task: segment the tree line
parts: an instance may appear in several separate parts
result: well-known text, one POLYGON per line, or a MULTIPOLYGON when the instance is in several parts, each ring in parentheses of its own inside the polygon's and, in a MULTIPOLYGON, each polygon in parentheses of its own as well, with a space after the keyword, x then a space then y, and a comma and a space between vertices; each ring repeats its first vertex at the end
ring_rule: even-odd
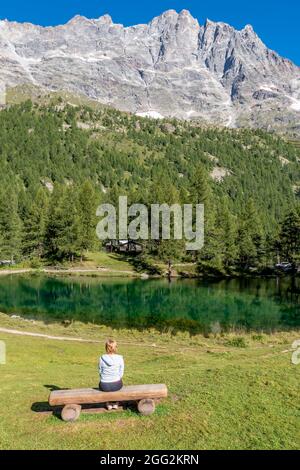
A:
MULTIPOLYGON (((177 203, 203 203, 205 207, 205 244, 202 250, 194 253, 186 252, 184 240, 172 240, 141 241, 143 249, 142 257, 150 256, 157 260, 195 262, 198 266, 199 273, 218 274, 232 274, 237 271, 244 271, 253 268, 262 269, 280 260, 290 262, 296 267, 300 260, 300 206, 295 206, 278 225, 278 235, 269 239, 263 229, 259 213, 252 199, 248 200, 239 217, 230 212, 229 202, 226 198, 215 200, 208 183, 209 179, 203 168, 199 167, 195 172, 194 178, 191 182, 191 196, 185 200, 179 200, 177 191, 165 186, 161 183, 154 183, 139 201, 149 206, 153 203, 167 203, 171 205, 177 203)), ((22 191, 17 195, 14 188, 8 186, 0 189, 0 259, 8 259, 16 262, 24 260, 56 262, 82 260, 87 251, 103 249, 103 242, 98 239, 96 233, 97 222, 96 209, 100 203, 109 202, 116 204, 119 194, 111 191, 105 196, 95 189, 90 181, 86 181, 79 185, 55 185, 52 193, 40 186, 32 196, 22 191)), ((132 194, 130 202, 137 202, 132 194)))
POLYGON ((109 202, 116 204, 119 195, 127 195, 130 203, 142 203, 148 206, 153 203, 204 204, 206 213, 205 226, 205 246, 199 253, 186 253, 183 241, 177 240, 144 242, 143 258, 149 256, 161 260, 196 262, 200 273, 233 273, 240 270, 261 269, 270 266, 278 260, 291 262, 295 267, 299 261, 300 214, 297 184, 300 180, 299 149, 280 138, 262 131, 207 129, 174 120, 162 122, 139 118, 108 109, 92 110, 85 106, 73 107, 60 103, 41 106, 26 102, 0 112, 0 259, 43 261, 52 262, 84 258, 85 251, 103 249, 102 245, 96 236, 96 208, 100 203, 109 202), (210 176, 215 167, 227 169, 227 176, 218 182, 210 176))

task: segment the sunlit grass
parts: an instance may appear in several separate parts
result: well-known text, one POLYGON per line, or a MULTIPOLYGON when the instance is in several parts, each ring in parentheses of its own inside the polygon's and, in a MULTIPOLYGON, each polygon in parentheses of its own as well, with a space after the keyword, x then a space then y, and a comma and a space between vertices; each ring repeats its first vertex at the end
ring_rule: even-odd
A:
POLYGON ((0 333, 0 339, 5 340, 7 347, 7 364, 0 367, 1 381, 0 448, 5 449, 236 449, 279 449, 299 447, 300 430, 299 425, 299 369, 291 364, 291 354, 288 350, 298 336, 296 332, 257 336, 232 334, 207 338, 198 335, 191 340, 185 332, 173 337, 169 334, 159 335, 153 331, 143 332, 121 330, 116 333, 105 327, 76 323, 67 328, 60 324, 52 325, 10 319, 4 315, 0 315, 0 326, 53 335, 79 336, 83 338, 100 341, 100 343, 79 343, 18 336, 0 333), (98 386, 97 360, 102 351, 102 342, 109 336, 116 336, 120 344, 120 352, 125 356, 126 368, 125 380, 127 384, 165 382, 169 388, 169 398, 159 405, 154 415, 147 418, 141 417, 133 410, 114 414, 94 415, 81 415, 79 421, 73 424, 66 424, 56 417, 35 412, 31 408, 34 403, 47 401, 51 387, 74 388, 98 386))

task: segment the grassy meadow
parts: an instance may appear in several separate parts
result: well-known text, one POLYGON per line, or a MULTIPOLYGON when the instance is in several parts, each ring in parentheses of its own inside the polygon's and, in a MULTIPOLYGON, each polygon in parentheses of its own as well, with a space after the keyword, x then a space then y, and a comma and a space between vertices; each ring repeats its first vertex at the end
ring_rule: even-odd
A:
POLYGON ((148 331, 141 332, 124 330, 112 331, 105 327, 88 324, 73 323, 67 327, 60 324, 47 324, 16 319, 0 314, 0 328, 15 329, 56 336, 80 337, 92 341, 86 343, 22 336, 0 332, 0 340, 5 341, 7 350, 7 364, 0 366, 0 398, 1 402, 0 423, 0 449, 96 449, 100 450, 125 449, 298 449, 300 442, 300 411, 299 380, 300 368, 291 364, 291 343, 300 336, 295 332, 268 335, 231 333, 225 336, 212 336, 207 338, 180 333, 175 336, 148 331), (41 405, 36 404, 46 402, 50 391, 54 387, 67 388, 96 387, 98 382, 97 361, 103 349, 102 343, 111 335, 119 341, 119 352, 125 356, 125 384, 154 383, 166 383, 169 388, 169 397, 157 407, 155 414, 149 417, 142 417, 133 410, 112 414, 82 415, 76 423, 64 423, 58 417, 37 412, 41 405))
MULTIPOLYGON (((76 258, 73 262, 65 261, 58 263, 54 263, 51 265, 45 260, 24 260, 12 266, 6 267, 0 267, 0 276, 9 274, 18 273, 21 271, 41 273, 45 272, 54 275, 61 275, 104 277, 117 277, 128 278, 139 277, 142 275, 150 275, 153 277, 161 277, 167 274, 168 267, 167 263, 148 256, 140 260, 138 257, 119 254, 120 253, 109 253, 104 250, 98 251, 87 251, 82 261, 76 258)), ((196 263, 174 263, 172 266, 172 276, 177 277, 198 277, 196 269, 196 263)))

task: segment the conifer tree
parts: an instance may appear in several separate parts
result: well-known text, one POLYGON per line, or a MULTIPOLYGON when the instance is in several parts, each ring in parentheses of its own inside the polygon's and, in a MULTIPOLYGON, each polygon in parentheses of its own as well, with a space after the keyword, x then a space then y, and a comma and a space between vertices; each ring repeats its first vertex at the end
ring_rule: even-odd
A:
POLYGON ((200 204, 204 204, 204 247, 196 255, 198 262, 198 270, 205 272, 222 272, 222 259, 221 254, 218 250, 219 240, 218 231, 216 225, 216 220, 217 216, 216 211, 216 203, 212 192, 210 178, 206 170, 201 164, 197 164, 195 171, 191 178, 190 196, 190 200, 193 205, 200 204))
POLYGON ((21 240, 22 224, 18 212, 18 196, 16 190, 10 186, 2 188, 0 198, 1 202, 0 207, 0 254, 2 259, 6 259, 13 262, 19 259, 21 251, 21 240))
POLYGON ((55 188, 52 198, 49 211, 47 227, 46 228, 46 244, 47 256, 53 259, 61 260, 66 259, 73 261, 80 248, 78 204, 77 194, 74 188, 60 185, 55 188))
POLYGON ((221 254, 222 263, 224 270, 228 273, 234 266, 237 260, 238 253, 237 236, 237 224, 236 217, 232 215, 229 209, 227 199, 222 199, 219 205, 218 210, 217 222, 218 226, 217 228, 218 232, 218 247, 217 251, 221 254))
POLYGON ((281 224, 281 227, 279 237, 279 246, 280 254, 283 260, 292 264, 295 269, 300 260, 300 206, 293 211, 289 212, 281 224))
POLYGON ((252 266, 257 266, 261 262, 264 255, 264 237, 260 218, 259 216, 253 200, 251 198, 246 204, 239 221, 238 239, 239 253, 239 264, 242 269, 248 268, 252 266))
MULTIPOLYGON (((209 176, 205 168, 200 164, 198 164, 192 174, 190 184, 190 204, 202 204, 210 206, 211 202, 212 193, 211 188, 209 181, 209 176)), ((209 212, 208 210, 205 212, 209 212)))
POLYGON ((61 229, 58 239, 59 252, 60 252, 63 258, 66 258, 73 262, 75 257, 79 253, 81 248, 80 243, 80 220, 78 208, 78 196, 76 188, 71 187, 66 189, 62 202, 61 219, 62 222, 61 229))
POLYGON ((28 208, 24 216, 23 250, 23 253, 28 256, 41 258, 44 254, 45 250, 45 237, 48 203, 48 198, 44 190, 41 187, 34 195, 34 199, 28 208))
POLYGON ((93 187, 90 181, 86 181, 79 187, 78 196, 79 237, 78 248, 80 252, 81 260, 82 260, 84 252, 88 250, 92 250, 96 245, 96 210, 99 203, 99 199, 97 202, 97 197, 93 187))

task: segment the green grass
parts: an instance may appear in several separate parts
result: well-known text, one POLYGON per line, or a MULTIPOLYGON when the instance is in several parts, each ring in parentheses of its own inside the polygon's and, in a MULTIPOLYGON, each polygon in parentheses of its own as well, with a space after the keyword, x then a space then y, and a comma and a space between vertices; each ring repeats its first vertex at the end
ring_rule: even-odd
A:
POLYGON ((74 93, 70 93, 66 91, 49 92, 37 86, 30 84, 19 85, 6 89, 6 101, 8 105, 14 105, 22 103, 28 100, 30 100, 35 103, 46 105, 52 104, 53 105, 57 105, 61 104, 61 100, 74 106, 81 106, 83 105, 88 106, 94 110, 104 109, 107 108, 98 101, 87 98, 86 96, 74 93))
MULTIPOLYGON (((5 340, 7 348, 7 365, 0 365, 1 379, 0 449, 247 449, 296 449, 299 445, 300 432, 299 425, 299 380, 300 366, 291 366, 291 353, 287 352, 293 341, 300 336, 296 333, 279 333, 271 336, 261 335, 258 343, 255 337, 248 335, 243 348, 237 347, 236 335, 205 338, 198 336, 191 339, 187 334, 179 333, 175 338, 167 334, 159 335, 152 331, 142 333, 126 330, 114 332, 126 363, 125 383, 130 384, 164 382, 169 386, 169 398, 160 405, 153 416, 146 418, 140 416, 133 411, 101 415, 82 415, 76 423, 68 424, 55 417, 31 411, 33 403, 47 401, 50 386, 65 388, 92 387, 98 385, 97 360, 102 351, 102 345, 93 343, 76 343, 0 334, 0 339, 5 340)), ((4 315, 0 315, 0 326, 58 335, 78 336, 101 341, 114 333, 107 328, 76 323, 67 328, 59 324, 53 325, 11 319, 4 315)))
MULTIPOLYGON (((158 275, 167 271, 167 264, 158 261, 148 256, 147 260, 141 259, 137 256, 128 256, 116 253, 108 253, 103 249, 102 251, 86 252, 82 262, 78 259, 71 263, 67 261, 53 263, 53 266, 49 265, 49 261, 36 259, 30 260, 25 260, 13 266, 8 266, 0 267, 0 273, 9 271, 13 272, 22 269, 29 269, 33 271, 55 270, 54 274, 60 274, 60 271, 65 277, 67 269, 73 275, 90 275, 102 277, 134 277, 138 277, 142 274, 158 275)), ((180 269, 184 268, 186 264, 179 264, 180 269)), ((192 266, 187 265, 189 269, 192 266)), ((179 273, 179 268, 176 272, 179 273)), ((195 264, 194 269, 195 272, 195 264)))
MULTIPOLYGON (((226 345, 229 346, 240 348, 246 348, 247 346, 247 344, 245 338, 240 336, 241 337, 234 337, 230 339, 227 340, 226 345)), ((253 336, 252 338, 254 338, 253 336)))
POLYGON ((36 259, 32 260, 26 260, 10 267, 5 267, 0 268, 0 275, 2 271, 14 271, 22 269, 30 269, 34 271, 39 271, 57 268, 57 274, 60 268, 64 276, 66 270, 70 270, 74 274, 78 273, 80 275, 84 271, 83 275, 91 274, 99 276, 105 276, 105 277, 122 275, 122 277, 134 276, 138 274, 131 263, 122 256, 115 253, 108 253, 104 251, 97 252, 90 252, 86 253, 83 262, 77 260, 72 263, 67 262, 61 263, 57 263, 53 266, 49 266, 48 261, 41 261, 36 259))
POLYGON ((101 267, 107 269, 118 271, 129 272, 134 272, 132 265, 128 261, 124 260, 122 256, 114 253, 108 253, 104 251, 100 251, 98 252, 89 252, 85 255, 85 259, 83 263, 75 263, 74 267, 83 267, 86 269, 93 269, 101 267))

